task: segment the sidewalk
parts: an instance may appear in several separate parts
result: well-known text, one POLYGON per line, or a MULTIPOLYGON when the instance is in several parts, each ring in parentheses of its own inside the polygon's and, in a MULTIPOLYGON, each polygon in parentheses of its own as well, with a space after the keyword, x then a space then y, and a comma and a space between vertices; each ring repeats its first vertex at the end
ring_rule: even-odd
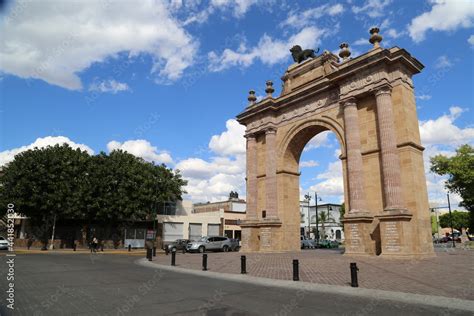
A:
MULTIPOLYGON (((91 253, 90 249, 86 248, 78 248, 74 252, 73 249, 68 248, 64 249, 42 250, 38 248, 30 248, 29 250, 26 248, 14 248, 14 253, 17 254, 77 254, 84 254, 91 253)), ((103 252, 99 250, 95 253, 100 254, 107 254, 136 255, 145 256, 146 249, 132 249, 129 253, 128 249, 110 249, 104 248, 103 252)), ((0 255, 8 253, 8 251, 0 251, 0 255)), ((157 250, 157 254, 161 252, 164 253, 164 250, 157 250)))
MULTIPOLYGON (((392 260, 375 257, 353 258, 341 255, 340 251, 317 249, 319 250, 305 250, 300 252, 267 254, 232 252, 228 253, 208 253, 208 270, 215 272, 235 274, 240 274, 240 255, 247 255, 247 274, 251 276, 283 280, 292 280, 292 259, 299 259, 300 273, 300 280, 304 282, 344 286, 350 286, 350 262, 356 262, 359 269, 359 287, 370 289, 449 297, 470 300, 474 300, 474 251, 470 250, 454 249, 437 250, 435 258, 418 260, 392 260)), ((178 267, 196 270, 202 270, 202 255, 178 252, 176 256, 176 263, 178 267)), ((153 258, 153 263, 170 266, 171 256, 161 255, 153 258)))

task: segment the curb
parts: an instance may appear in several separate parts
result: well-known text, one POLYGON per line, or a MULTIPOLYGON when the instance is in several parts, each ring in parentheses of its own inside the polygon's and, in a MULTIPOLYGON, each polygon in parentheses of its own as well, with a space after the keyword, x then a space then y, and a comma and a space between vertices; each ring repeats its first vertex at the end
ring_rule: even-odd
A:
MULTIPOLYGON (((47 250, 49 251, 35 250, 15 250, 13 253, 17 255, 22 254, 20 255, 35 254, 72 254, 70 255, 79 254, 91 254, 90 250, 67 251, 47 250)), ((146 252, 144 251, 134 251, 130 252, 126 251, 106 251, 102 252, 100 251, 95 253, 96 254, 101 254, 114 255, 112 254, 121 255, 139 255, 144 256, 146 252)), ((4 253, 0 252, 0 256, 4 253)), ((5 252, 5 254, 8 253, 12 253, 10 252, 5 252)), ((158 251, 157 254, 158 256, 158 251)))
POLYGON ((361 298, 365 298, 394 301, 409 304, 416 304, 442 308, 453 309, 472 312, 474 311, 474 301, 447 297, 426 295, 416 294, 412 293, 396 292, 363 288, 354 288, 350 287, 303 282, 297 282, 293 281, 272 279, 238 274, 231 274, 208 271, 201 271, 163 265, 151 262, 144 258, 135 260, 135 264, 152 268, 194 275, 198 276, 257 285, 282 288, 296 290, 302 290, 327 294, 344 295, 361 298))

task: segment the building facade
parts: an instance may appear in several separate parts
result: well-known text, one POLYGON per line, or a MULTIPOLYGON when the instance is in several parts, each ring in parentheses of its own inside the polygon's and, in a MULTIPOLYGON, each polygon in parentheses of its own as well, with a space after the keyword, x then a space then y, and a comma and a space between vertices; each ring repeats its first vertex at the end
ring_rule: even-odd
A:
POLYGON ((246 203, 244 199, 239 199, 237 194, 232 192, 228 200, 219 202, 209 203, 197 203, 193 205, 194 211, 195 214, 199 214, 217 212, 221 212, 223 215, 223 235, 227 236, 227 237, 241 240, 241 229, 240 225, 241 221, 245 219, 246 213, 246 203))
POLYGON ((308 201, 300 201, 300 215, 301 219, 300 228, 300 235, 308 238, 315 239, 316 225, 318 227, 317 231, 319 232, 320 239, 336 240, 341 242, 344 241, 344 236, 343 225, 341 222, 341 210, 342 206, 339 204, 322 204, 318 205, 318 214, 316 214, 316 205, 309 205, 308 201), (318 221, 316 221, 317 215, 318 217, 318 221))

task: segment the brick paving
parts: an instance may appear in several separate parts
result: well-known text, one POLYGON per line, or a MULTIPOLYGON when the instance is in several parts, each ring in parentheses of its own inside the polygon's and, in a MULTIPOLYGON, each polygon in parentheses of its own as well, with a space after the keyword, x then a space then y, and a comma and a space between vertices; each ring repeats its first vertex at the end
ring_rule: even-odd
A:
MULTIPOLYGON (((350 262, 356 262, 359 269, 359 286, 365 288, 439 296, 452 297, 462 299, 474 300, 474 251, 465 249, 437 249, 435 258, 416 260, 405 260, 385 259, 377 257, 355 257, 343 256, 341 250, 327 250, 319 249, 290 253, 276 253, 268 254, 233 252, 227 253, 208 253, 208 269, 215 272, 236 274, 240 273, 240 256, 244 254, 247 256, 247 273, 252 276, 286 280, 292 280, 292 259, 299 259, 300 281, 343 286, 350 286, 350 262)), ((202 255, 178 252, 176 256, 176 263, 179 267, 198 270, 202 269, 202 255)), ((159 254, 153 261, 158 264, 170 265, 171 255, 167 256, 159 254)))

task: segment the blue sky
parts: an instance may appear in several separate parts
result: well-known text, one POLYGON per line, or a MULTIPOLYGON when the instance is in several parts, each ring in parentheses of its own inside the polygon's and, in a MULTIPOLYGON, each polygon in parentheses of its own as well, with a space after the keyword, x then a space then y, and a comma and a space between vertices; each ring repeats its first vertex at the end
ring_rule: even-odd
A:
MULTIPOLYGON (((233 118, 246 107, 248 89, 254 89, 263 96, 266 79, 274 80, 278 95, 281 75, 292 62, 288 49, 294 44, 338 52, 340 42, 349 42, 353 58, 370 49, 368 30, 373 26, 380 26, 384 47, 398 46, 406 49, 426 66, 425 70, 414 78, 420 124, 426 159, 437 153, 451 154, 462 143, 474 143, 473 106, 474 2, 461 0, 445 1, 273 1, 269 0, 211 1, 143 1, 136 3, 120 0, 97 1, 7 1, 0 18, 0 113, 1 117, 0 164, 8 163, 16 153, 31 147, 66 142, 94 153, 121 148, 150 161, 163 162, 182 171, 189 182, 187 198, 197 201, 220 200, 232 190, 245 193, 245 156, 244 130, 233 118)), ((333 135, 322 134, 308 144, 302 158, 301 193, 317 190, 326 202, 342 201, 341 165, 336 157, 339 146, 333 135)), ((443 178, 427 173, 430 201, 444 204, 443 178)))

